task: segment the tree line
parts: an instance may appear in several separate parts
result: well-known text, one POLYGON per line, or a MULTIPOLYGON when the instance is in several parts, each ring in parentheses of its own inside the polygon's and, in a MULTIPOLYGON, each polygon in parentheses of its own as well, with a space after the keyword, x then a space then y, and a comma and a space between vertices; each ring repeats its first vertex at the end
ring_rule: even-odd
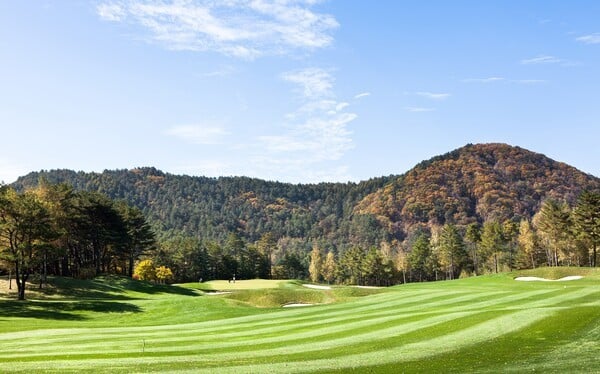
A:
POLYGON ((182 237, 163 242, 153 256, 155 263, 165 264, 173 270, 174 278, 179 281, 208 280, 212 279, 289 278, 309 279, 314 282, 383 286, 401 283, 440 280, 546 266, 596 266, 598 245, 600 241, 600 194, 586 191, 580 195, 573 207, 563 202, 547 199, 532 219, 498 221, 491 219, 481 224, 458 225, 448 224, 433 228, 424 226, 411 232, 405 240, 381 241, 378 246, 356 245, 344 251, 337 251, 335 246, 319 242, 313 243, 309 251, 286 250, 287 240, 279 240, 271 233, 266 233, 255 243, 247 243, 238 233, 230 233, 225 242, 205 241, 190 237, 182 237))
POLYGON ((190 235, 183 232, 156 240, 154 233, 140 209, 96 192, 77 191, 67 185, 42 183, 36 187, 20 192, 8 186, 0 186, 0 257, 6 269, 15 277, 20 298, 24 298, 24 284, 33 273, 39 275, 41 286, 48 274, 86 278, 102 273, 113 273, 133 276, 136 263, 146 259, 147 279, 181 282, 217 279, 286 278, 309 279, 315 282, 346 283, 377 286, 411 282, 437 280, 541 266, 596 266, 598 244, 600 240, 600 193, 587 191, 579 195, 574 205, 550 199, 546 200, 532 218, 498 220, 493 217, 481 223, 432 225, 424 224, 416 227, 402 239, 382 234, 375 218, 369 215, 355 215, 348 231, 348 246, 341 246, 332 238, 293 238, 268 231, 263 232, 256 240, 249 240, 241 230, 230 231, 223 240, 214 239, 209 235, 190 235))
POLYGON ((84 278, 91 278, 101 273, 113 273, 132 276, 135 262, 143 255, 155 247, 156 242, 154 234, 141 211, 121 201, 115 201, 99 193, 79 191, 77 192, 67 185, 52 185, 42 182, 38 187, 20 192, 8 186, 0 186, 0 259, 9 276, 16 281, 19 300, 25 299, 25 285, 33 274, 37 274, 42 288, 48 274, 84 278))

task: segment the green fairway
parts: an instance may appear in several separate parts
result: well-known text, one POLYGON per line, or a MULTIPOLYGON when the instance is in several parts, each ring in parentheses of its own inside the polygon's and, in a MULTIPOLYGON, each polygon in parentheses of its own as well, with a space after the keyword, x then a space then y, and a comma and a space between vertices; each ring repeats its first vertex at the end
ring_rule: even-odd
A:
POLYGON ((553 275, 548 269, 443 282, 402 285, 382 290, 370 290, 339 286, 330 290, 309 289, 296 282, 266 281, 211 282, 178 286, 154 286, 112 277, 91 282, 56 280, 57 289, 35 294, 26 303, 0 298, 0 372, 7 372, 185 372, 254 373, 271 372, 497 372, 600 372, 600 271, 570 268, 553 275), (520 282, 513 279, 521 275, 557 278, 581 273, 584 279, 562 282, 520 282), (320 304, 298 308, 280 308, 291 302, 320 304), (228 290, 233 293, 209 296, 201 290, 228 290))
POLYGON ((288 282, 279 280, 251 279, 253 280, 236 280, 235 282, 224 280, 218 280, 195 284, 187 284, 184 286, 205 290, 223 291, 230 290, 260 289, 266 289, 283 287, 288 282))

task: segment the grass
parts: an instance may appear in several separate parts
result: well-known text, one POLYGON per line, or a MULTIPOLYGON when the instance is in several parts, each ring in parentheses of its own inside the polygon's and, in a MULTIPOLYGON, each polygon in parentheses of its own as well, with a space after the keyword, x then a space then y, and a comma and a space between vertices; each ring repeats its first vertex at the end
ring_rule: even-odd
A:
POLYGON ((181 286, 208 291, 227 291, 238 290, 261 289, 270 289, 283 287, 291 281, 257 279, 252 280, 237 280, 233 282, 222 280, 218 280, 199 283, 192 283, 184 284, 181 286))
POLYGON ((249 372, 505 372, 600 372, 600 270, 567 268, 558 270, 543 269, 433 283, 410 284, 383 289, 361 289, 350 287, 334 287, 330 290, 309 289, 294 281, 264 281, 211 282, 159 287, 115 277, 100 278, 92 282, 54 279, 54 287, 25 302, 0 298, 0 359, 2 372, 194 372, 244 373, 249 372), (557 279, 569 275, 583 275, 584 279, 565 282, 517 282, 512 278, 523 275, 557 279), (280 308, 290 302, 320 304, 301 308, 280 308), (224 295, 207 296, 205 291, 232 291, 224 295))

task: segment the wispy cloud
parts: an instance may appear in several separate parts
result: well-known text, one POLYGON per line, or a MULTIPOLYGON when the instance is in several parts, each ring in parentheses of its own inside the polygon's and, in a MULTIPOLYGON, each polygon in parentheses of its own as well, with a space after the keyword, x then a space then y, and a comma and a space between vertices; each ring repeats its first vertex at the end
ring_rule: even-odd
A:
POLYGON ((126 17, 126 12, 124 8, 120 5, 115 3, 104 3, 98 5, 96 10, 99 16, 103 19, 109 21, 118 22, 122 20, 126 17))
POLYGON ((364 93, 360 93, 354 96, 354 99, 359 99, 370 96, 372 94, 369 92, 362 92, 364 93))
POLYGON ((576 38, 576 40, 585 44, 600 44, 600 33, 595 33, 591 34, 582 36, 576 38))
POLYGON ((486 78, 472 78, 464 79, 463 82, 472 83, 491 83, 500 82, 505 80, 505 78, 501 77, 490 77, 486 78))
POLYGON ((540 55, 535 57, 521 60, 520 63, 523 65, 558 65, 562 67, 572 67, 581 66, 583 63, 576 61, 568 60, 549 55, 540 55))
POLYGON ((332 75, 328 71, 318 68, 309 68, 281 74, 283 79, 289 82, 295 83, 300 87, 302 94, 305 98, 310 100, 319 99, 323 97, 331 97, 333 94, 332 90, 334 79, 332 75))
POLYGON ((273 169, 288 170, 294 170, 308 180, 317 175, 315 170, 326 171, 331 176, 326 180, 332 180, 333 170, 339 178, 339 171, 345 168, 337 163, 348 151, 354 147, 349 124, 357 118, 357 114, 347 111, 350 105, 348 102, 336 100, 333 88, 334 78, 331 73, 323 69, 310 68, 282 74, 282 79, 295 84, 302 103, 298 109, 286 115, 287 122, 283 132, 276 134, 263 135, 258 137, 259 147, 263 152, 257 158, 261 164, 273 169))
POLYGON ((212 125, 181 125, 172 127, 165 132, 166 134, 180 139, 192 144, 206 144, 204 145, 219 144, 222 142, 222 138, 230 133, 223 128, 224 127, 212 125))
POLYGON ((520 63, 525 65, 542 64, 555 64, 564 62, 564 60, 556 57, 555 56, 545 55, 540 55, 533 58, 525 59, 521 60, 520 63))
POLYGON ((442 93, 422 92, 417 92, 416 95, 430 99, 437 100, 444 100, 452 96, 448 93, 442 93))
POLYGON ((436 110, 435 108, 427 107, 405 107, 405 110, 416 113, 423 112, 432 112, 436 110))
POLYGON ((238 69, 235 67, 231 65, 225 65, 215 70, 209 72, 203 73, 196 75, 199 77, 207 78, 224 77, 230 76, 235 74, 238 73, 238 69))
POLYGON ((96 8, 97 14, 104 20, 114 22, 125 22, 141 26, 150 33, 149 40, 163 45, 173 50, 211 51, 246 59, 252 59, 265 55, 289 54, 298 51, 312 50, 329 46, 333 41, 331 34, 339 25, 333 16, 311 10, 319 0, 225 0, 221 1, 205 0, 185 0, 168 2, 156 0, 152 1, 134 0, 103 1, 96 8))

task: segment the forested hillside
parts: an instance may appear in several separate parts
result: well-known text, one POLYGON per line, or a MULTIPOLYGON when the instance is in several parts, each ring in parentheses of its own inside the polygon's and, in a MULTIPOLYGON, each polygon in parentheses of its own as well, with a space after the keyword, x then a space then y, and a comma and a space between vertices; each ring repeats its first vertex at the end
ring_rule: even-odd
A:
POLYGON ((19 179, 13 186, 20 190, 36 186, 40 180, 45 180, 52 184, 61 183, 72 185, 74 189, 101 192, 113 199, 123 199, 142 210, 146 215, 160 238, 164 240, 184 234, 207 240, 224 241, 232 231, 251 243, 256 241, 265 233, 272 233, 277 239, 286 239, 310 249, 310 242, 319 241, 344 248, 358 241, 367 244, 374 244, 385 238, 385 234, 377 232, 377 222, 365 217, 353 217, 354 207, 366 196, 378 190, 390 181, 393 177, 382 177, 359 183, 330 183, 298 185, 266 181, 244 177, 229 177, 213 178, 172 175, 153 168, 137 168, 139 169, 106 171, 102 173, 87 173, 62 170, 35 172, 19 179))
POLYGON ((100 192, 115 200, 122 199, 143 211, 161 243, 153 256, 155 262, 173 267, 176 279, 194 279, 201 275, 220 279, 238 274, 247 277, 310 277, 315 281, 389 284, 400 281, 452 278, 461 275, 546 265, 595 265, 596 249, 600 242, 593 234, 600 225, 600 218, 590 224, 583 222, 600 208, 600 180, 570 166, 518 147, 501 144, 469 145, 421 163, 403 175, 376 178, 359 183, 289 184, 242 177, 209 178, 172 175, 152 168, 143 168, 89 173, 60 170, 35 172, 21 178, 13 185, 18 191, 34 187, 41 181, 70 184, 76 190, 100 192), (580 199, 585 190, 593 193, 580 199))
POLYGON ((477 222, 513 220, 517 222, 524 218, 530 218, 537 212, 544 201, 550 199, 567 202, 571 206, 583 190, 596 190, 600 188, 600 179, 584 173, 566 164, 554 161, 541 154, 503 144, 477 144, 464 147, 421 163, 401 177, 395 179, 383 188, 366 197, 355 209, 356 214, 372 214, 390 231, 400 235, 409 233, 419 226, 435 227, 447 224, 466 225, 477 222))

